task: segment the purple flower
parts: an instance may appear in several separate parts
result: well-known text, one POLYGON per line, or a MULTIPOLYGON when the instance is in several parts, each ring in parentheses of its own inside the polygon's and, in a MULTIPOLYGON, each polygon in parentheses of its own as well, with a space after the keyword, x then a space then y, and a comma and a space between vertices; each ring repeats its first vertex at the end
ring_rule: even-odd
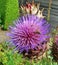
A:
POLYGON ((47 39, 49 39, 50 28, 50 24, 48 24, 48 22, 43 18, 39 18, 35 15, 25 15, 27 16, 23 16, 14 23, 16 24, 12 27, 10 27, 10 31, 9 35, 11 39, 10 42, 11 40, 12 44, 14 44, 16 48, 16 50, 20 51, 22 53, 24 51, 28 52, 30 49, 35 49, 39 48, 40 50, 40 48, 45 49, 45 43, 42 43, 47 41, 47 39))

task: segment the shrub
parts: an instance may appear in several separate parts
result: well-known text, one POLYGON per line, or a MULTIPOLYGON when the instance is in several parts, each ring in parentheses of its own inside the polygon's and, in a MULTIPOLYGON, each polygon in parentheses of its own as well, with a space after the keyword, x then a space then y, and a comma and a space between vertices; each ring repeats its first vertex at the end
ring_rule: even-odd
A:
POLYGON ((0 24, 4 25, 5 16, 6 4, 7 0, 0 0, 0 18, 2 21, 0 24))
POLYGON ((19 11, 18 0, 4 0, 0 2, 0 6, 1 4, 0 9, 3 21, 3 26, 4 24, 3 28, 6 29, 7 29, 9 25, 11 25, 14 20, 17 19, 18 15, 19 17, 19 11))

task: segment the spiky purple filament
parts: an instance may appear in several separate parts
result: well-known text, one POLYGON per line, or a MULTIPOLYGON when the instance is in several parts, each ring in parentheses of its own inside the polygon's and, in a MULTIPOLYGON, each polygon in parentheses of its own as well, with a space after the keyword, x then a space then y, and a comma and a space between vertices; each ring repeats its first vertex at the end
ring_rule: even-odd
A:
POLYGON ((27 52, 31 49, 43 49, 44 50, 46 46, 45 47, 45 43, 43 44, 41 44, 45 41, 48 41, 46 39, 50 38, 49 37, 50 28, 50 24, 47 23, 45 19, 41 18, 41 19, 34 15, 28 15, 24 16, 18 20, 17 21, 15 24, 15 27, 12 27, 10 28, 11 32, 10 31, 9 35, 11 39, 11 42, 17 47, 15 48, 21 52, 23 52, 25 50, 27 52))

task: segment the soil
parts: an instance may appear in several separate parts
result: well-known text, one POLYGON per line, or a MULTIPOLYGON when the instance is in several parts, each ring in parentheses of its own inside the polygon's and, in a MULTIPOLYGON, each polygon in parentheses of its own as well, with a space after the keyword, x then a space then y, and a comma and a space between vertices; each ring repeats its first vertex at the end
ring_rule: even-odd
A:
POLYGON ((10 38, 6 35, 8 31, 5 31, 1 30, 1 27, 0 30, 0 43, 2 43, 8 40, 10 38))

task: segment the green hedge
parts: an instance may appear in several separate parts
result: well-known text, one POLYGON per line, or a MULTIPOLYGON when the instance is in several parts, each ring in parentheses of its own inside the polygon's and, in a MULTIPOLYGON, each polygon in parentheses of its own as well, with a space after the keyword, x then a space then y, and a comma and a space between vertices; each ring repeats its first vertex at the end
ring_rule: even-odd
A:
POLYGON ((0 9, 1 15, 4 15, 2 16, 1 16, 3 21, 2 20, 3 25, 4 30, 5 29, 9 28, 7 27, 13 23, 13 21, 17 19, 19 15, 19 9, 18 0, 0 0, 0 9))
POLYGON ((1 22, 0 24, 4 25, 5 17, 5 16, 6 4, 7 0, 0 0, 0 19, 2 20, 2 24, 1 22))

